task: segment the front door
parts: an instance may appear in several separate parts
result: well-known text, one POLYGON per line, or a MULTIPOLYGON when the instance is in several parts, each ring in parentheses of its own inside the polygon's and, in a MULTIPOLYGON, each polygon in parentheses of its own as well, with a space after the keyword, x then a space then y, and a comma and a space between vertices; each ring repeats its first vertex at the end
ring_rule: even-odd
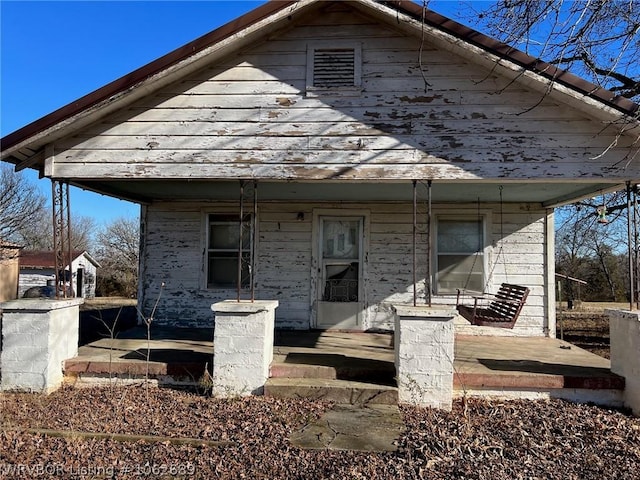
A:
POLYGON ((364 306, 362 274, 363 270, 363 238, 364 218, 359 216, 348 217, 320 216, 318 232, 318 264, 319 270, 317 278, 316 295, 316 327, 323 329, 361 329, 364 306))

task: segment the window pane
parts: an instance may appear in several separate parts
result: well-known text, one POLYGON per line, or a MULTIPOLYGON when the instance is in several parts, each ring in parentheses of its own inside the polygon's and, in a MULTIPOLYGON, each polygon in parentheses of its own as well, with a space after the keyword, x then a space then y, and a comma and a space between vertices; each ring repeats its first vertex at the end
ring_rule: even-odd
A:
POLYGON ((360 222, 356 220, 352 221, 323 220, 323 257, 326 259, 359 259, 359 254, 360 222))
POLYGON ((483 228, 484 222, 483 218, 437 218, 437 244, 436 287, 438 292, 445 293, 453 293, 458 289, 464 289, 481 292, 484 287, 484 239, 483 228))
POLYGON ((323 298, 324 301, 335 302, 354 302, 358 301, 358 284, 359 266, 358 262, 354 262, 349 265, 326 265, 325 279, 325 288, 323 298))
POLYGON ((237 215, 212 214, 208 216, 209 228, 207 267, 207 287, 236 288, 238 283, 238 254, 240 235, 242 230, 243 262, 241 268, 242 287, 250 287, 250 278, 249 274, 251 259, 251 248, 252 242, 251 219, 250 214, 244 217, 243 225, 241 230, 237 215))
POLYGON ((483 274, 483 259, 482 255, 477 255, 439 255, 437 259, 437 286, 439 292, 455 292, 457 288, 482 292, 484 287, 483 274))
MULTIPOLYGON (((213 222, 210 224, 209 245, 209 249, 237 250, 239 241, 239 226, 237 222, 213 222)), ((245 223, 243 227, 243 249, 249 249, 251 244, 251 231, 249 223, 245 223)))
MULTIPOLYGON (((208 249, 223 249, 225 250, 238 248, 239 232, 239 220, 237 215, 210 214, 209 217, 209 240, 208 249)), ((252 235, 251 228, 251 215, 245 215, 243 221, 242 236, 243 234, 243 248, 249 249, 252 235)))
MULTIPOLYGON (((213 252, 209 254, 208 271, 208 287, 222 287, 237 288, 237 279, 238 269, 237 254, 226 254, 218 252, 213 252)), ((242 274, 242 286, 247 287, 250 285, 249 268, 250 255, 243 255, 242 274)))
POLYGON ((228 286, 232 287, 237 285, 237 257, 218 257, 211 255, 209 259, 209 271, 208 269, 209 277, 208 282, 210 285, 221 286, 228 286))
POLYGON ((472 253, 482 250, 482 220, 448 220, 438 219, 437 249, 439 253, 472 253))

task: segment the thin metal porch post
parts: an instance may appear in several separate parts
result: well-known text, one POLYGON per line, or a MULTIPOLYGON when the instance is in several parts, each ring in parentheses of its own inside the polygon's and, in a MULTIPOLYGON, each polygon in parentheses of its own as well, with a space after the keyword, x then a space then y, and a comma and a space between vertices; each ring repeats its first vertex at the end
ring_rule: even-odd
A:
POLYGON ((630 310, 634 309, 635 298, 634 298, 636 283, 634 279, 634 275, 637 265, 634 257, 637 256, 637 243, 633 240, 637 239, 637 231, 634 236, 632 222, 635 218, 635 207, 632 211, 632 196, 631 181, 626 181, 627 205, 628 248, 629 289, 629 294, 630 310))
POLYGON ((71 246, 71 231, 70 208, 69 185, 63 181, 52 179, 52 211, 55 281, 55 298, 67 298, 74 295, 72 286, 73 280, 71 246), (67 290, 65 268, 69 267, 69 287, 67 290))
POLYGON ((249 246, 250 258, 247 267, 249 276, 248 281, 250 299, 253 303, 255 299, 255 284, 254 280, 255 264, 255 250, 257 230, 257 181, 248 182, 244 180, 240 180, 240 187, 239 216, 238 233, 238 252, 237 275, 237 301, 240 302, 242 297, 243 281, 243 272, 245 247, 244 244, 246 239, 249 238, 249 246), (245 205, 248 195, 252 195, 252 212, 249 223, 249 232, 247 232, 246 222, 244 221, 245 213, 245 205))
POLYGON ((417 250, 416 246, 417 242, 416 235, 417 237, 417 181, 413 179, 412 183, 413 187, 413 217, 412 240, 412 255, 413 295, 413 306, 417 306, 417 274, 416 270, 417 266, 417 250))
POLYGON ((427 303, 430 308, 432 305, 432 264, 431 245, 432 207, 432 180, 428 180, 427 187, 428 195, 427 228, 427 268, 425 286, 427 298, 427 303))

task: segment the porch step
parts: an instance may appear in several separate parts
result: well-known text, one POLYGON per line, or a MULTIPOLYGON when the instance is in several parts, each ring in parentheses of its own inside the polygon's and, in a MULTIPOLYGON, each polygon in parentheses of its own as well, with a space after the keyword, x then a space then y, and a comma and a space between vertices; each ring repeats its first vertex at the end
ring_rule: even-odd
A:
POLYGON ((316 400, 322 400, 333 401, 339 404, 361 405, 370 404, 382 404, 393 405, 398 403, 398 393, 396 387, 369 383, 323 378, 269 378, 264 388, 264 395, 276 398, 306 398, 316 400))
POLYGON ((354 362, 352 358, 348 361, 333 365, 320 365, 296 363, 272 363, 270 370, 270 377, 275 378, 300 378, 355 381, 360 382, 377 384, 391 386, 395 385, 395 366, 391 363, 384 365, 380 362, 376 362, 363 360, 359 362, 354 362))
POLYGON ((513 374, 460 373, 454 374, 454 388, 460 390, 477 388, 514 390, 523 389, 535 389, 541 391, 547 391, 559 389, 604 390, 616 390, 623 391, 625 387, 625 379, 610 372, 603 372, 599 374, 582 374, 578 373, 572 374, 543 374, 523 372, 514 372, 513 374))

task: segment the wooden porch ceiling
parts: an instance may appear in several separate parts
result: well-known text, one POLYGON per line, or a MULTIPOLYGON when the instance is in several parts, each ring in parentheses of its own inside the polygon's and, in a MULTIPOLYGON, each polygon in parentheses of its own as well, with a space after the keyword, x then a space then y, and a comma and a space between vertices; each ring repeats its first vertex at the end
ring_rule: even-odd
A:
MULTIPOLYGON (((599 195, 604 192, 621 189, 624 185, 608 183, 591 183, 515 182, 506 181, 489 183, 436 183, 432 183, 432 201, 438 203, 500 202, 500 186, 502 186, 502 200, 509 203, 538 203, 547 207, 553 207, 573 202, 580 199, 599 195)), ((357 182, 258 182, 258 200, 277 201, 413 201, 413 188, 411 182, 357 182)), ((154 201, 209 200, 237 200, 239 193, 239 182, 232 181, 178 180, 149 181, 131 180, 113 181, 84 181, 71 183, 78 187, 115 197, 140 203, 149 203, 154 201)), ((420 200, 427 200, 427 180, 418 182, 417 193, 420 200)))

